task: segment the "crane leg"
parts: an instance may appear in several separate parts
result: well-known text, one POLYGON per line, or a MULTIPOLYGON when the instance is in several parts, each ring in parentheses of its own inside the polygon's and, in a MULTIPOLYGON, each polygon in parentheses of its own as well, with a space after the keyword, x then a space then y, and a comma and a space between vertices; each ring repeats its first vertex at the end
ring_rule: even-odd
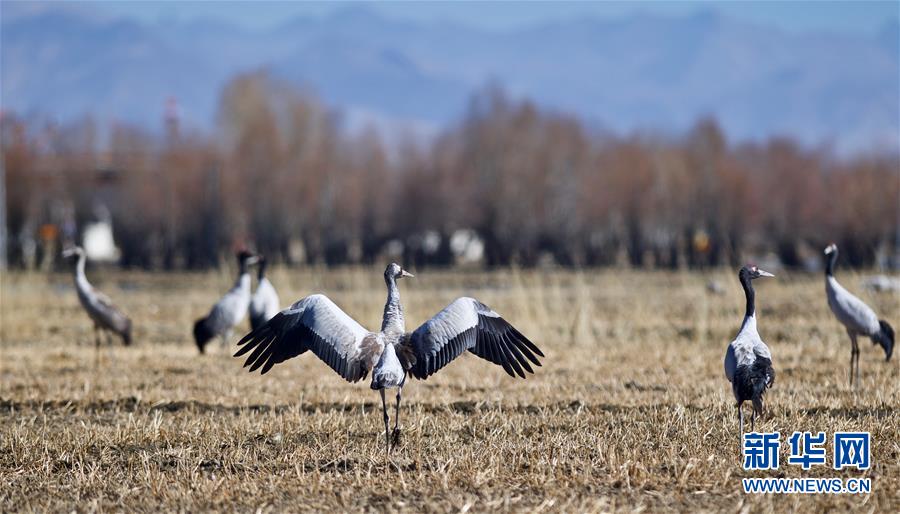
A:
POLYGON ((395 425, 392 434, 392 442, 395 447, 400 443, 399 415, 402 387, 398 387, 396 398, 395 417, 395 425))
POLYGON ((751 414, 751 432, 755 432, 755 423, 756 413, 756 409, 754 408, 751 414))
POLYGON ((385 393, 384 388, 379 390, 381 396, 383 408, 383 417, 385 429, 385 439, 386 443, 385 454, 386 458, 389 459, 390 446, 389 425, 389 418, 386 404, 385 393))
POLYGON ((99 366, 100 362, 100 349, 101 343, 100 336, 101 336, 99 327, 96 323, 94 326, 94 337, 95 347, 94 356, 95 366, 99 366))
POLYGON ((106 341, 106 347, 107 357, 108 361, 112 362, 114 358, 114 336, 111 330, 104 330, 105 337, 106 341))
POLYGON ((742 437, 743 435, 744 423, 744 417, 740 402, 737 405, 738 416, 740 428, 740 433, 742 437))

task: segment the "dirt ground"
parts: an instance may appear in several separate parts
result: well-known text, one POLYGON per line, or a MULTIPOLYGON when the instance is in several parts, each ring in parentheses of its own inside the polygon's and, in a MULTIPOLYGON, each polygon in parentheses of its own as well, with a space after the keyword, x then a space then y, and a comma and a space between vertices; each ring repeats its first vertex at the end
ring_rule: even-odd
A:
MULTIPOLYGON (((234 281, 228 273, 188 274, 127 273, 93 268, 88 277, 134 318, 136 345, 103 347, 96 356, 88 317, 80 310, 70 275, 5 274, 0 283, 0 511, 436 511, 808 511, 900 512, 900 386, 897 358, 885 364, 882 350, 863 339, 859 391, 848 388, 849 340, 828 309, 821 275, 783 273, 756 283, 760 334, 771 348, 777 377, 760 430, 782 432, 782 465, 778 471, 744 471, 733 399, 721 365, 726 347, 739 328, 745 303, 735 272, 526 271, 456 272, 423 270, 400 286, 409 330, 459 296, 471 295, 491 306, 544 350, 543 366, 526 380, 508 378, 502 369, 467 353, 426 381, 408 380, 401 409, 402 442, 386 463, 379 397, 365 382, 349 385, 310 353, 277 366, 265 376, 247 373, 229 349, 212 344, 209 355, 199 356, 190 337, 192 324, 234 281), (865 472, 786 465, 786 435, 794 431, 871 431, 873 466, 865 472), (864 495, 746 495, 741 488, 742 476, 871 477, 873 493, 864 495), (708 280, 718 281, 726 292, 718 296, 706 290, 708 280)), ((366 327, 379 328, 385 294, 381 269, 275 269, 270 275, 285 305, 314 292, 323 292, 366 327)), ((860 287, 861 274, 842 271, 837 278, 900 329, 900 297, 895 293, 869 293, 860 287)))

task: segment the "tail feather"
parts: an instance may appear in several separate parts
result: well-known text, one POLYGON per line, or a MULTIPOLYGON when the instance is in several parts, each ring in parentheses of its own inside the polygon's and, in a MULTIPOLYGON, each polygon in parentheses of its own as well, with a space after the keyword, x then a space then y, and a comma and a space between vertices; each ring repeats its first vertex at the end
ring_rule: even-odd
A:
POLYGON ((881 345, 885 352, 886 357, 886 361, 889 361, 892 355, 895 339, 895 334, 893 329, 887 321, 883 320, 879 320, 880 331, 873 337, 873 341, 877 341, 881 345))
POLYGON ((752 400, 754 411, 761 416, 763 409, 763 403, 762 399, 766 390, 774 385, 775 373, 769 360, 764 358, 764 362, 759 367, 762 372, 752 378, 752 400))
POLYGON ((746 401, 751 401, 753 405, 754 411, 758 414, 762 414, 763 406, 763 397, 766 390, 774 384, 775 373, 770 360, 763 357, 758 356, 752 365, 746 366, 738 366, 734 379, 734 386, 736 398, 739 402, 746 401))
POLYGON ((215 333, 209 328, 206 318, 201 318, 196 321, 194 325, 193 332, 196 344, 201 354, 205 353, 205 346, 208 341, 215 337, 215 333))
POLYGON ((754 413, 761 416, 763 413, 763 405, 762 396, 760 396, 752 399, 752 404, 754 413))
POLYGON ((123 342, 125 346, 131 345, 132 341, 132 323, 130 319, 126 319, 126 324, 124 330, 120 334, 123 342))

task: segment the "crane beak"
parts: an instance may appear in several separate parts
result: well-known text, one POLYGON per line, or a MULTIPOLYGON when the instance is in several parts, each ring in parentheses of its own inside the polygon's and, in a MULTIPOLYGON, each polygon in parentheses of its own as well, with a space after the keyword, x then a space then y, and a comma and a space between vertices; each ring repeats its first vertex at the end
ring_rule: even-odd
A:
POLYGON ((760 269, 758 269, 757 272, 761 277, 774 277, 776 276, 771 273, 767 272, 760 269))
POLYGON ((66 248, 61 252, 62 257, 67 258, 72 256, 76 253, 75 252, 74 248, 66 248))
POLYGON ((401 275, 400 273, 401 278, 414 278, 415 276, 405 270, 401 270, 401 275))

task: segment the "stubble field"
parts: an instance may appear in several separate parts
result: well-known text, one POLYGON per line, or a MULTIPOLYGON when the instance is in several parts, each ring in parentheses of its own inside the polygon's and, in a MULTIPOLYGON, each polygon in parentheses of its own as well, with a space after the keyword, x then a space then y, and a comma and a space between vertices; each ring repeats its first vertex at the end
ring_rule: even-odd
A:
MULTIPOLYGON (((771 349, 778 379, 768 395, 768 415, 758 428, 782 433, 782 467, 776 472, 744 472, 732 395, 721 366, 725 348, 739 327, 745 303, 735 272, 685 273, 602 271, 421 272, 400 286, 409 330, 461 295, 471 295, 490 305, 544 350, 544 365, 526 380, 508 378, 502 369, 467 353, 427 381, 408 380, 401 409, 402 442, 386 463, 379 397, 366 383, 347 384, 310 353, 280 365, 264 376, 247 373, 229 349, 212 344, 208 355, 199 357, 190 336, 191 325, 234 281, 229 273, 153 275, 88 269, 88 277, 135 319, 135 347, 103 347, 96 363, 90 324, 78 305, 70 275, 4 274, 0 313, 0 511, 406 511, 417 512, 478 511, 823 511, 897 512, 900 508, 900 388, 897 359, 885 364, 881 349, 861 340, 861 385, 856 393, 848 388, 849 340, 827 307, 821 275, 779 273, 776 279, 756 281, 760 333, 771 349), (794 431, 871 431, 873 468, 864 472, 786 465, 786 435, 794 431), (871 477, 873 492, 868 495, 744 495, 740 479, 748 476, 871 477), (704 286, 712 278, 725 286, 725 295, 711 295, 704 286)), ((379 328, 385 293, 380 269, 276 269, 270 275, 285 305, 313 292, 324 292, 367 328, 379 328)), ((861 275, 843 271, 837 277, 894 325, 900 325, 900 299, 896 293, 868 293, 859 286, 861 275)))

